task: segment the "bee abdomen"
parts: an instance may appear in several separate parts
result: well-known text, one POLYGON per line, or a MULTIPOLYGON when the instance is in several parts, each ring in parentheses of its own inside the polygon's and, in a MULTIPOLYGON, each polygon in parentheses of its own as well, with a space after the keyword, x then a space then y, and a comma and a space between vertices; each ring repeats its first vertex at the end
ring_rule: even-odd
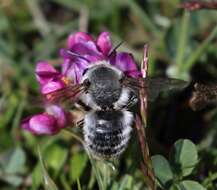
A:
POLYGON ((131 126, 128 124, 131 124, 132 119, 132 115, 130 112, 124 111, 113 111, 109 114, 107 110, 103 115, 103 119, 102 121, 102 117, 96 117, 98 116, 102 116, 97 112, 91 113, 90 115, 85 118, 84 130, 85 136, 85 141, 87 145, 87 146, 93 154, 97 157, 110 158, 118 156, 126 149, 128 142, 130 138, 131 126), (92 122, 90 124, 90 120, 91 118, 92 122), (113 115, 114 117, 109 117, 113 115), (125 117, 128 116, 127 118, 125 117))
POLYGON ((112 133, 103 132, 105 133, 96 133, 95 136, 90 136, 89 134, 87 141, 89 145, 89 146, 95 154, 96 154, 103 157, 112 157, 120 155, 125 149, 129 141, 131 128, 130 127, 125 129, 118 134, 114 135, 112 135, 112 133), (124 133, 125 130, 125 135, 124 133))

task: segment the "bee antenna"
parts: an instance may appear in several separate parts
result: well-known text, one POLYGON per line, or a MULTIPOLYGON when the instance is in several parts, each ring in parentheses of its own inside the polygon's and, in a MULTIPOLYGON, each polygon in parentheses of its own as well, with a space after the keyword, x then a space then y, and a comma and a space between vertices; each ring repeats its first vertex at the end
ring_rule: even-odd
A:
POLYGON ((111 57, 116 50, 123 44, 123 41, 122 41, 118 43, 111 51, 108 56, 109 57, 111 57))
POLYGON ((73 56, 83 59, 89 62, 89 60, 83 56, 69 50, 65 51, 70 55, 73 56))

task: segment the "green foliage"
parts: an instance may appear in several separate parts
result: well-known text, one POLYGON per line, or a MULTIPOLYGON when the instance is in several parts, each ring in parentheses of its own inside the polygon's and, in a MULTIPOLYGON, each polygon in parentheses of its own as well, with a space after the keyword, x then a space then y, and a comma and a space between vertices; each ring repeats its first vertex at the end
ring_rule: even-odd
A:
POLYGON ((84 170, 87 163, 87 155, 84 153, 78 153, 74 155, 73 155, 71 159, 70 160, 70 178, 72 182, 74 182, 78 179, 79 179, 84 170))
POLYGON ((163 156, 159 155, 154 155, 156 156, 152 156, 152 163, 154 168, 154 172, 159 182, 162 186, 168 186, 168 183, 172 183, 171 182, 173 179, 173 173, 169 163, 163 156))
POLYGON ((55 144, 48 146, 46 150, 44 158, 46 163, 50 163, 48 164, 50 168, 52 168, 55 172, 56 173, 53 175, 57 176, 58 175, 66 160, 67 156, 68 153, 66 148, 63 147, 56 144, 55 144))
POLYGON ((155 174, 160 186, 164 189, 177 190, 193 190, 195 189, 202 190, 205 188, 197 182, 195 181, 189 180, 185 180, 185 177, 191 174, 196 166, 198 162, 198 155, 196 147, 190 140, 185 139, 181 139, 176 142, 175 143, 171 152, 171 156, 170 161, 167 161, 167 159, 160 155, 158 155, 152 156, 152 161, 154 169, 155 174))
POLYGON ((183 181, 178 185, 181 190, 191 190, 195 189, 200 190, 204 190, 206 189, 197 182, 188 180, 184 180, 186 181, 183 181))
POLYGON ((17 148, 10 150, 0 155, 0 179, 12 185, 13 186, 19 186, 22 182, 23 179, 22 179, 21 175, 23 172, 24 167, 26 158, 24 152, 21 148, 17 147, 17 148))
POLYGON ((173 166, 180 174, 179 175, 183 176, 187 176, 192 173, 192 172, 194 168, 198 162, 198 156, 196 147, 191 141, 186 139, 187 140, 178 140, 174 145, 173 149, 171 153, 171 159, 173 166))
POLYGON ((43 177, 43 182, 45 190, 58 190, 58 189, 55 183, 51 178, 48 173, 45 166, 44 162, 42 158, 41 152, 39 146, 38 148, 38 152, 39 158, 41 169, 41 173, 43 177))

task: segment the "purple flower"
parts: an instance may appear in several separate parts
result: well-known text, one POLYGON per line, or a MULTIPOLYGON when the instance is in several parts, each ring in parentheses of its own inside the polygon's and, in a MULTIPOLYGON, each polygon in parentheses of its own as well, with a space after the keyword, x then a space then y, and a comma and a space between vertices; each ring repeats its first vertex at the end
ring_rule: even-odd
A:
POLYGON ((36 65, 36 69, 35 74, 36 72, 36 77, 40 85, 41 93, 43 94, 47 94, 54 91, 58 90, 66 86, 63 80, 64 76, 51 65, 46 61, 41 61, 36 65))
POLYGON ((36 77, 39 83, 43 85, 44 84, 45 84, 51 80, 53 78, 58 76, 59 74, 59 72, 52 66, 46 61, 42 61, 37 63, 35 73, 36 71, 36 77))
POLYGON ((70 115, 68 113, 64 112, 62 108, 58 106, 54 105, 50 105, 52 106, 47 106, 46 111, 46 112, 29 117, 23 120, 21 126, 24 129, 36 135, 53 135, 57 133, 63 128, 65 127, 68 122, 69 124, 70 119, 70 115))
POLYGON ((112 42, 111 44, 110 34, 107 32, 102 32, 99 36, 96 41, 97 46, 104 55, 108 56, 108 55, 110 52, 112 48, 112 42))
MULTIPOLYGON (((49 99, 45 99, 45 112, 43 113, 37 114, 27 118, 22 121, 22 128, 36 135, 52 135, 57 133, 63 128, 67 126, 72 120, 70 113, 65 111, 58 105, 50 104, 49 99)), ((67 86, 67 80, 65 75, 58 71, 51 65, 46 61, 40 61, 36 66, 36 71, 35 69, 36 77, 40 85, 40 91, 42 95, 46 95, 52 92, 62 89, 67 86)))
POLYGON ((115 50, 111 55, 112 48, 112 44, 109 32, 102 32, 97 38, 95 42, 90 35, 83 32, 76 32, 78 33, 72 34, 68 37, 67 44, 67 49, 60 49, 60 55, 64 58, 63 69, 63 73, 70 79, 75 81, 75 83, 80 83, 82 75, 85 69, 87 69, 89 65, 93 64, 98 61, 103 60, 109 61, 112 65, 123 71, 127 75, 133 77, 140 77, 141 73, 138 69, 134 60, 131 54, 124 52, 117 53, 115 50))
POLYGON ((125 52, 122 52, 118 53, 110 59, 111 65, 112 65, 124 72, 126 76, 127 75, 128 76, 137 78, 142 76, 141 71, 139 71, 135 63, 133 56, 130 54, 125 52))
POLYGON ((65 127, 72 122, 72 117, 71 113, 66 111, 57 103, 53 103, 50 93, 59 92, 61 96, 61 90, 65 91, 64 90, 68 85, 73 83, 77 84, 80 83, 83 73, 90 65, 102 60, 108 61, 110 64, 124 72, 128 76, 137 78, 142 76, 141 72, 138 69, 132 55, 128 53, 124 52, 117 52, 112 49, 112 44, 109 32, 102 32, 95 41, 90 35, 83 32, 79 32, 70 35, 67 40, 67 49, 60 49, 60 54, 63 58, 63 62, 61 66, 61 72, 56 69, 46 61, 41 61, 37 63, 35 71, 37 81, 39 82, 40 88, 40 92, 45 98, 45 112, 32 116, 27 118, 22 121, 22 128, 34 134, 39 135, 52 135, 58 133, 61 129, 65 127))

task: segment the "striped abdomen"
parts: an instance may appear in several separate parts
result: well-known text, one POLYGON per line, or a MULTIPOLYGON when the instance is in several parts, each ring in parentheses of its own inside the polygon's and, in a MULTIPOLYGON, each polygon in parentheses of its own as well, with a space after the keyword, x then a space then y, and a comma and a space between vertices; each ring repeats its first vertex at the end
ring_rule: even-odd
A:
POLYGON ((91 112, 85 116, 84 125, 84 136, 86 144, 95 157, 106 158, 110 158, 118 156, 126 149, 129 138, 130 140, 131 125, 133 117, 131 113, 127 111, 94 111, 96 112, 91 112))

